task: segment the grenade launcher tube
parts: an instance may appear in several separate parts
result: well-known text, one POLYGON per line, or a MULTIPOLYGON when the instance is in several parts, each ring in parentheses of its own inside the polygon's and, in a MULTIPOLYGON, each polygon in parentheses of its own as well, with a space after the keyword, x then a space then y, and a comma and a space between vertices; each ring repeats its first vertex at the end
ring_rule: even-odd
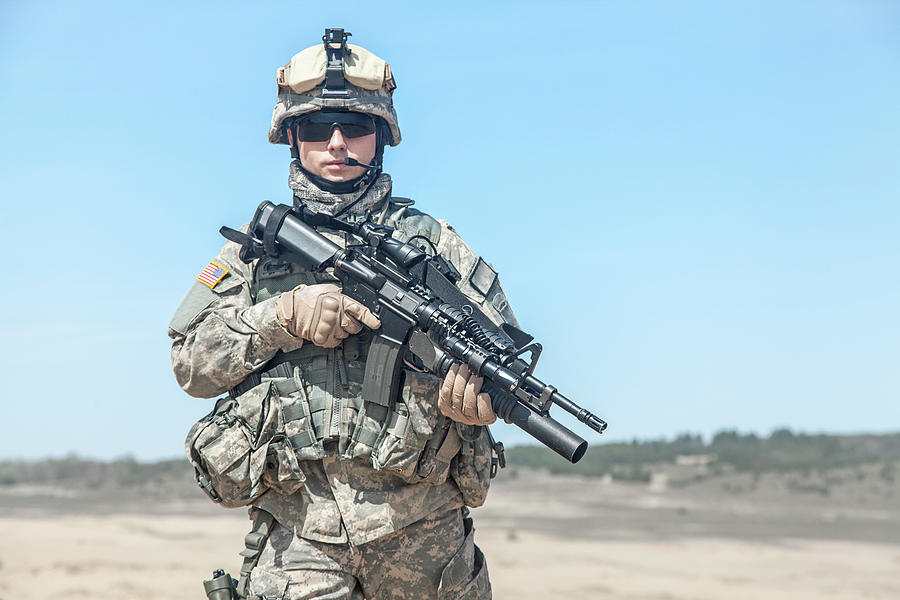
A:
POLYGON ((515 397, 501 389, 490 381, 486 379, 481 389, 490 395, 495 413, 506 422, 518 426, 548 447, 572 463, 576 463, 582 458, 588 447, 588 442, 548 415, 543 415, 517 401, 515 397))

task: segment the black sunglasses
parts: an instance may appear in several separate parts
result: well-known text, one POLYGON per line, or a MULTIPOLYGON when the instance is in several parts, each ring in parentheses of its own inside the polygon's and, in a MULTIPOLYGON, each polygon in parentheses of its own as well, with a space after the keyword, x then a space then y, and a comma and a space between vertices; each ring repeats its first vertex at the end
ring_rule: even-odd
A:
POLYGON ((377 130, 374 119, 369 115, 353 112, 326 112, 318 111, 301 118, 297 132, 297 136, 300 141, 316 142, 326 141, 330 139, 334 128, 339 127, 346 138, 357 138, 372 134, 377 130))

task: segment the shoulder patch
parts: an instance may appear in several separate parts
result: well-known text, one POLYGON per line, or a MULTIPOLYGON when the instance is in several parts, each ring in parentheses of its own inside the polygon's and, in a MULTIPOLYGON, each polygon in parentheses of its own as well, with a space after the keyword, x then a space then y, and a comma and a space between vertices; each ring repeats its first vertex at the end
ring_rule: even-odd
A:
POLYGON ((199 274, 196 279, 211 289, 214 289, 217 284, 228 274, 229 270, 215 262, 211 261, 199 274))
POLYGON ((497 278, 497 274, 494 270, 483 258, 479 257, 476 265, 469 278, 471 286, 485 297, 497 278))

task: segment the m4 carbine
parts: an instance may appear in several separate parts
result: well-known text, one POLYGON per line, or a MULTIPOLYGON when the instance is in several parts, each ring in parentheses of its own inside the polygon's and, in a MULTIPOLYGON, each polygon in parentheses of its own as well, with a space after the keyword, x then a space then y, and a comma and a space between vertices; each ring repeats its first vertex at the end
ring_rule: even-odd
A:
POLYGON ((382 321, 368 353, 362 397, 388 405, 399 389, 402 364, 444 377, 453 364, 463 363, 484 379, 483 390, 491 395, 493 409, 500 419, 518 426, 574 464, 586 451, 588 442, 549 416, 550 406, 557 405, 600 434, 608 424, 532 375, 542 348, 529 335, 506 323, 498 327, 455 286, 461 275, 451 263, 435 252, 392 238, 393 228, 364 219, 352 223, 330 216, 265 201, 258 208, 246 234, 224 226, 220 231, 227 239, 242 245, 241 259, 247 263, 264 256, 279 257, 320 273, 330 268, 342 284, 342 292, 369 308, 382 321), (344 249, 316 231, 315 227, 350 232, 362 242, 344 249))

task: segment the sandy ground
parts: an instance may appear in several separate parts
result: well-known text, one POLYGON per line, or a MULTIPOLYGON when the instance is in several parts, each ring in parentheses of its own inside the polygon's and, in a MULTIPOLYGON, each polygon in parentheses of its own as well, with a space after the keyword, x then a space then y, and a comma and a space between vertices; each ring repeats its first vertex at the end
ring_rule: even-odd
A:
MULTIPOLYGON (((900 598, 900 512, 892 495, 870 498, 867 502, 784 496, 772 492, 730 495, 721 493, 721 487, 696 486, 685 491, 536 475, 509 479, 495 486, 487 507, 475 511, 477 541, 487 556, 496 599, 580 598, 614 599, 893 599, 900 598)), ((0 600, 28 600, 50 597, 112 599, 203 598, 201 581, 219 566, 237 575, 242 538, 249 524, 243 511, 224 511, 204 502, 202 497, 181 504, 119 502, 119 509, 90 502, 96 510, 91 515, 69 490, 9 489, 0 505, 0 600)))

